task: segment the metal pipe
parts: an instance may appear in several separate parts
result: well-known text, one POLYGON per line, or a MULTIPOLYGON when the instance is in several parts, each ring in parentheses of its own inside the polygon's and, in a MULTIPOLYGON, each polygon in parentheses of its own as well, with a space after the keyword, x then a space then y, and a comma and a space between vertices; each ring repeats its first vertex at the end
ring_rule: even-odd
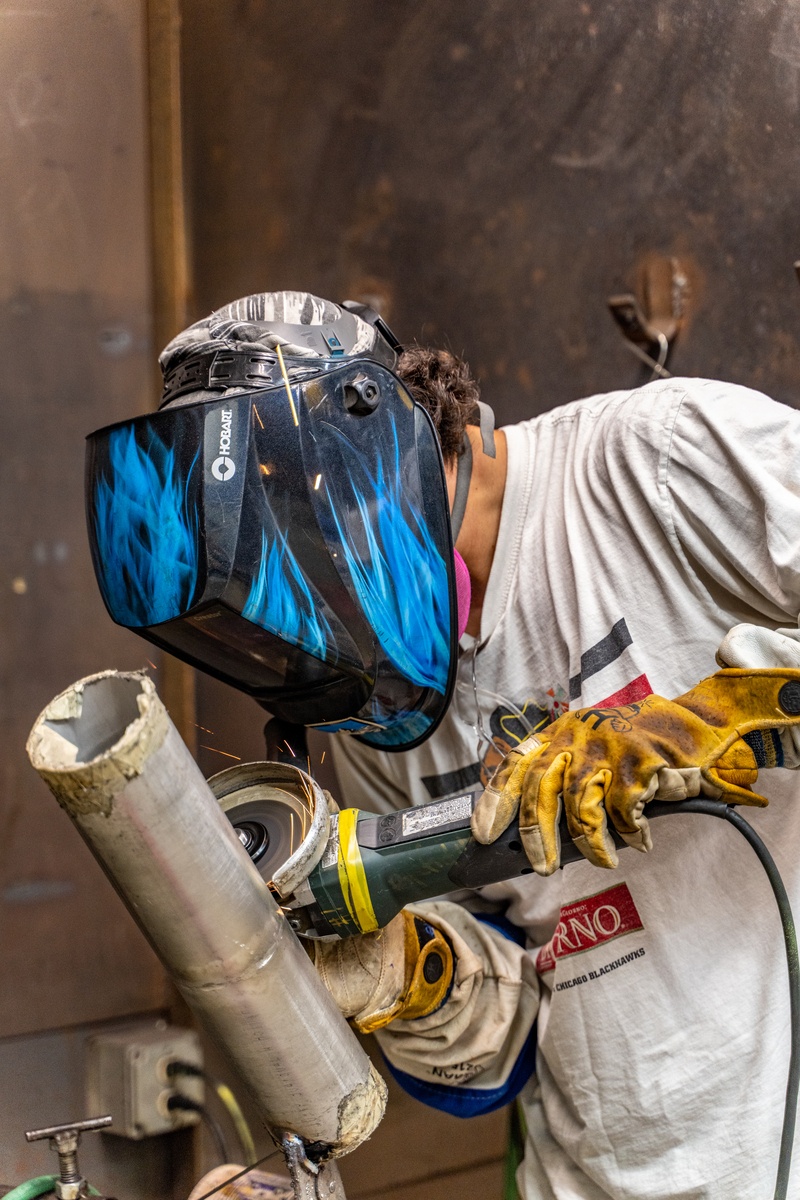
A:
POLYGON ((27 744, 29 759, 73 821, 194 1012, 248 1086, 265 1122, 274 1132, 290 1130, 335 1156, 351 1151, 373 1131, 382 1117, 387 1089, 328 994, 306 954, 236 836, 146 675, 109 671, 83 679, 57 697, 38 718, 27 744))

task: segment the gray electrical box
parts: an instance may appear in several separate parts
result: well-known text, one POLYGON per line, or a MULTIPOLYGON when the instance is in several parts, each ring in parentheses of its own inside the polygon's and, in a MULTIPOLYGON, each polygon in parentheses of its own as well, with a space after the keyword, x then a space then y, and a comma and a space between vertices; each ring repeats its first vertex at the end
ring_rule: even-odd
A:
POLYGON ((177 1092, 197 1103, 203 1103, 204 1090, 202 1077, 188 1075, 170 1075, 167 1070, 170 1063, 182 1062, 201 1069, 202 1055, 198 1035, 192 1030, 169 1026, 164 1021, 123 1028, 91 1037, 87 1042, 87 1111, 110 1113, 114 1122, 104 1131, 136 1140, 196 1124, 199 1119, 197 1112, 168 1108, 168 1099, 177 1092))

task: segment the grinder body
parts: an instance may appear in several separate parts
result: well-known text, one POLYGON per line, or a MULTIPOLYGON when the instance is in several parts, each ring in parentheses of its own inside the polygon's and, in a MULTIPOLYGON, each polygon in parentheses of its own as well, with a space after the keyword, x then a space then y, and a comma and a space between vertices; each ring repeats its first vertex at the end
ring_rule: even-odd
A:
POLYGON ((354 809, 344 810, 334 817, 325 854, 306 880, 307 886, 297 897, 316 936, 350 936, 384 927, 406 904, 446 893, 461 885, 455 865, 471 840, 470 823, 473 796, 468 793, 430 805, 380 816, 354 809))
MULTIPOLYGON (((521 842, 516 820, 492 845, 479 844, 471 837, 470 822, 473 807, 483 788, 479 786, 426 805, 381 815, 354 809, 339 810, 304 771, 279 763, 252 763, 223 771, 209 781, 228 817, 300 936, 313 939, 343 938, 384 928, 406 904, 443 895, 458 889, 472 889, 533 873, 521 842), (290 810, 295 821, 300 803, 308 807, 308 820, 300 825, 316 832, 303 833, 290 845, 276 837, 283 812, 290 810), (260 837, 252 833, 260 820, 262 829, 260 837)), ((562 824, 562 866, 582 858, 562 824)), ((648 815, 670 810, 670 804, 650 803, 648 815)), ((626 844, 611 831, 618 847, 626 844)))

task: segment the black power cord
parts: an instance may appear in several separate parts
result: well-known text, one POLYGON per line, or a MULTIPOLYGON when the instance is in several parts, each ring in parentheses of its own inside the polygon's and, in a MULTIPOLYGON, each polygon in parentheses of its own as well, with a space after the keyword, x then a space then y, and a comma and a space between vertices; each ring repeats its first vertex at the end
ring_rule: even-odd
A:
POLYGON ((225 1164, 231 1161, 222 1129, 216 1119, 203 1104, 199 1103, 180 1093, 177 1092, 168 1097, 167 1107, 170 1111, 177 1110, 196 1112, 206 1124, 213 1138, 218 1156, 221 1164, 225 1164))
POLYGON ((175 1060, 167 1065, 167 1075, 171 1079, 181 1075, 202 1079, 214 1092, 226 1111, 233 1125, 243 1153, 245 1163, 255 1163, 256 1151, 251 1131, 236 1097, 228 1085, 218 1079, 196 1064, 175 1060))
POLYGON ((765 871, 777 903, 783 932, 789 980, 791 1048, 777 1176, 773 1200, 786 1200, 791 1167, 800 1078, 800 962, 796 930, 788 894, 772 855, 752 826, 731 806, 722 801, 699 798, 677 802, 660 802, 648 806, 648 815, 666 815, 676 813, 698 813, 724 819, 734 826, 745 838, 755 852, 765 871))

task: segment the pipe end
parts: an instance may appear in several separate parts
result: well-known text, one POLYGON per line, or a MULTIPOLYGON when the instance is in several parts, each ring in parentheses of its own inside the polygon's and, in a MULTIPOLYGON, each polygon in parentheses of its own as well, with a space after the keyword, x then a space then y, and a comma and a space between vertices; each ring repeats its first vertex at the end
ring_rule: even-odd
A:
POLYGON ((168 728, 169 719, 152 681, 145 672, 120 672, 111 670, 81 679, 51 701, 34 724, 26 746, 29 759, 64 808, 70 813, 110 812, 114 796, 130 778, 141 773, 144 762, 163 741, 168 728))
POLYGON ((383 1118, 388 1098, 388 1087, 374 1065, 370 1062, 369 1074, 365 1080, 354 1088, 340 1103, 338 1112, 339 1122, 339 1139, 332 1151, 332 1157, 340 1157, 353 1151, 371 1136, 383 1118))

